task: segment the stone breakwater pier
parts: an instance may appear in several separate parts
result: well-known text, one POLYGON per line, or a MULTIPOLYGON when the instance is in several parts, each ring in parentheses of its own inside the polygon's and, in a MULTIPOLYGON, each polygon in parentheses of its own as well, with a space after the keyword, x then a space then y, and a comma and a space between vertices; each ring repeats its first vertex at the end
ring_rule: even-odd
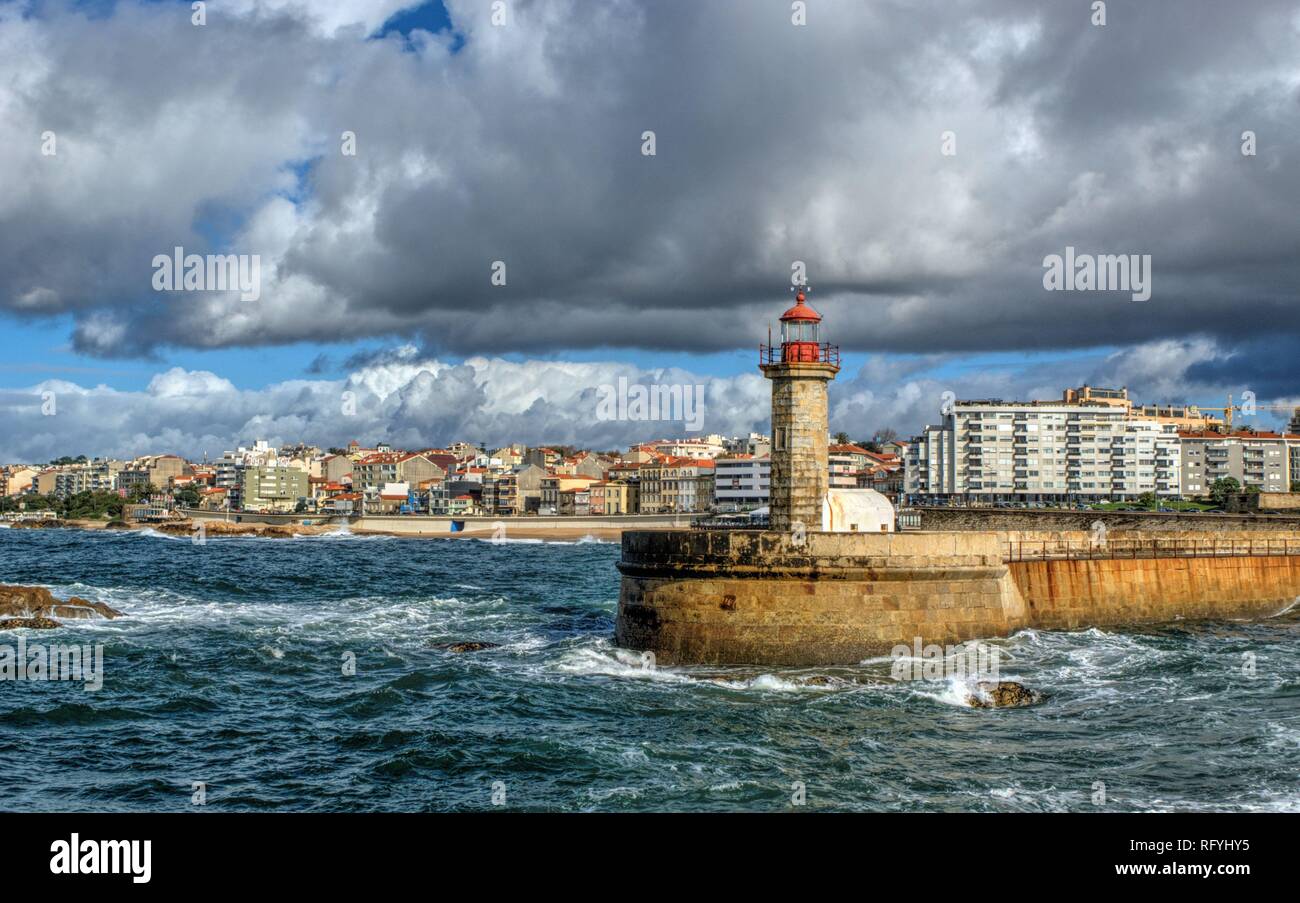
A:
POLYGON ((1300 600, 1300 521, 1233 521, 1163 520, 1155 531, 1143 528, 1156 522, 1121 518, 1001 518, 981 511, 923 512, 920 532, 896 534, 890 503, 873 491, 830 488, 827 484, 827 386, 839 370, 838 346, 820 342, 821 319, 801 292, 781 318, 781 344, 760 347, 759 368, 772 383, 772 447, 769 530, 683 530, 623 533, 616 641, 622 647, 653 652, 662 663, 801 665, 852 664, 902 646, 947 645, 1033 628, 1068 629, 1158 623, 1183 619, 1258 618, 1280 614, 1300 600))
POLYGON ((639 532, 624 534, 616 641, 622 647, 653 652, 661 663, 808 665, 849 664, 916 642, 941 645, 1010 634, 1023 628, 1073 629, 1161 623, 1185 619, 1243 619, 1275 616, 1300 599, 1300 531, 1187 532, 1157 538, 1146 532, 1112 532, 1102 545, 1086 531, 949 532, 880 534, 822 533, 793 534, 755 531, 639 532))

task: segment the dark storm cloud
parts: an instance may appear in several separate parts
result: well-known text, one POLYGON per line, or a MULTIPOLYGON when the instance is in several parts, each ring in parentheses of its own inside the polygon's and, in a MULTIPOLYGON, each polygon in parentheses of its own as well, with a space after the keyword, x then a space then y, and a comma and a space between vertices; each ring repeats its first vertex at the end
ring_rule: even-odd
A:
POLYGON ((1300 395, 1300 341, 1288 336, 1264 338, 1245 343, 1227 352, 1197 363, 1187 369, 1186 376, 1189 381, 1207 385, 1235 385, 1255 393, 1258 402, 1300 395))
POLYGON ((1105 27, 1090 24, 1090 3, 810 2, 807 27, 793 27, 785 0, 516 1, 503 28, 488 24, 489 4, 461 0, 447 3, 465 44, 454 54, 451 35, 365 40, 401 4, 242 2, 210 5, 209 25, 192 27, 187 10, 120 2, 111 17, 89 20, 72 6, 0 12, 0 126, 17 139, 0 144, 0 307, 32 318, 72 312, 78 350, 103 355, 144 354, 157 345, 216 347, 408 335, 431 349, 460 354, 607 346, 706 351, 752 344, 785 302, 792 260, 804 261, 833 335, 851 349, 955 351, 1119 345, 1206 335, 1230 345, 1264 335, 1300 336, 1297 239, 1300 19, 1293 3, 1109 2, 1105 27), (174 247, 261 255, 263 290, 257 303, 221 294, 157 294, 149 288, 151 258, 174 247), (1069 246, 1090 254, 1151 254, 1155 289, 1144 304, 1117 293, 1043 291, 1042 259, 1069 246), (42 131, 59 135, 58 155, 40 156, 42 131), (356 132, 357 156, 339 154, 342 131, 356 132), (1241 155, 1241 132, 1257 133, 1258 155, 1241 155), (941 155, 941 132, 956 132, 956 156, 941 155), (657 155, 641 155, 643 131, 655 131, 657 155), (490 284, 493 261, 505 262, 506 285, 490 284))

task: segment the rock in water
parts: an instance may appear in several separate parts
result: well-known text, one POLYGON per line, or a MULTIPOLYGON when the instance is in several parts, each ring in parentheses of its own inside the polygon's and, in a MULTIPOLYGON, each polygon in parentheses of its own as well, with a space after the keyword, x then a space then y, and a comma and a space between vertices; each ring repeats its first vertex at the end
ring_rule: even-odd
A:
POLYGON ((60 627, 60 623, 52 619, 44 617, 35 617, 31 618, 16 618, 0 619, 0 630, 5 630, 25 628, 34 629, 54 629, 60 627))
POLYGON ((1000 682, 982 681, 976 684, 976 692, 968 695, 967 702, 973 708, 1020 707, 1040 703, 1044 698, 1043 694, 1015 682, 1005 681, 1000 682))
POLYGON ((20 626, 50 628, 60 626, 51 616, 78 619, 87 619, 100 616, 110 619, 120 616, 121 612, 101 602, 96 602, 73 596, 65 601, 55 598, 46 588, 38 587, 0 585, 0 616, 8 619, 0 623, 6 625, 8 630, 20 626), (13 623, 17 621, 36 621, 40 623, 13 623))
POLYGON ((499 644, 487 642, 460 642, 456 643, 444 643, 434 644, 433 648, 444 649, 451 652, 460 653, 480 651, 493 648, 497 648, 499 644))

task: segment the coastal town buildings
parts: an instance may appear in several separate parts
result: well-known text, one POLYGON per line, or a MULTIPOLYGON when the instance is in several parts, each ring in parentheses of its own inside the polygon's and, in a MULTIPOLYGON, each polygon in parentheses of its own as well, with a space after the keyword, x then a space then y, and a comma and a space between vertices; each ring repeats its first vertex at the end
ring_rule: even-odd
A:
MULTIPOLYGON (((173 454, 148 454, 130 460, 63 458, 46 465, 16 463, 0 466, 0 499, 37 495, 65 500, 81 493, 114 493, 144 507, 162 504, 235 512, 516 517, 736 513, 769 506, 772 482, 771 442, 762 433, 743 436, 693 436, 637 442, 621 452, 512 444, 494 448, 459 441, 446 448, 401 449, 384 442, 324 450, 302 443, 277 447, 262 439, 226 452, 214 461, 191 462, 173 454)), ((826 490, 873 489, 892 502, 979 504, 1085 503, 1116 500, 1200 498, 1209 495, 1216 480, 1231 478, 1246 489, 1278 494, 1300 486, 1300 433, 1227 428, 1220 409, 1134 403, 1126 390, 1083 385, 1048 401, 959 401, 913 440, 875 438, 855 443, 826 437, 826 490)))
POLYGON ((670 457, 642 465, 640 487, 640 513, 685 513, 709 510, 713 503, 715 463, 712 459, 693 458, 688 456, 670 457))

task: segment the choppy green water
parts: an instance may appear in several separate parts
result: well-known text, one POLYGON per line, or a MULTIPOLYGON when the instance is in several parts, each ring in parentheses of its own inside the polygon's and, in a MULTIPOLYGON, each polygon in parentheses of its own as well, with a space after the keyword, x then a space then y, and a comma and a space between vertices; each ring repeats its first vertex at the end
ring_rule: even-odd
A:
POLYGON ((801 783, 807 810, 1093 810, 1098 781, 1105 785, 1105 810, 1300 810, 1300 622, 1292 613, 1267 622, 1184 625, 1145 632, 1025 633, 1000 641, 1003 674, 1049 693, 1049 700, 1036 708, 992 711, 967 708, 954 682, 895 682, 888 661, 817 669, 643 669, 639 657, 613 648, 617 545, 417 541, 370 537, 210 540, 205 545, 154 535, 0 529, 0 582, 37 584, 108 602, 128 617, 26 635, 29 642, 103 643, 106 681, 98 693, 70 683, 0 682, 0 752, 7 766, 0 804, 6 810, 182 810, 190 808, 192 782, 207 784, 207 807, 219 810, 451 810, 491 808, 494 785, 509 807, 550 810, 789 810, 801 783), (497 649, 457 655, 433 645, 462 640, 498 642, 497 649), (1255 656, 1254 680, 1241 673, 1244 653, 1255 656), (358 673, 344 677, 342 661, 353 652, 358 673))

